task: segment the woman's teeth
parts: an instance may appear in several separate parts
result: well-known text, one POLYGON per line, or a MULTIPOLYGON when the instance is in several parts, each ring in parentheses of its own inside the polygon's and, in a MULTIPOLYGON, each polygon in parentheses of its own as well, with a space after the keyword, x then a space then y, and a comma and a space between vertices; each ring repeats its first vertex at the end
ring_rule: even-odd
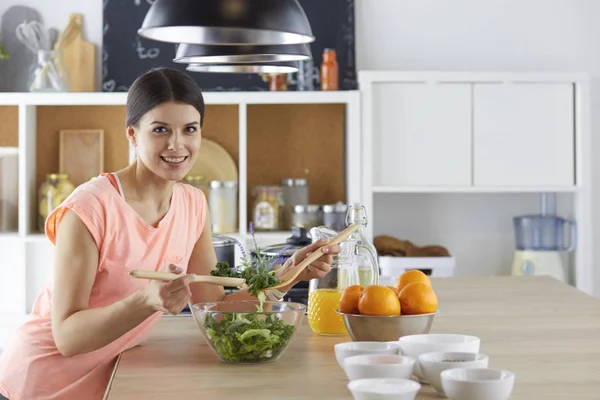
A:
POLYGON ((163 160, 169 163, 179 163, 185 160, 186 157, 161 157, 163 160))

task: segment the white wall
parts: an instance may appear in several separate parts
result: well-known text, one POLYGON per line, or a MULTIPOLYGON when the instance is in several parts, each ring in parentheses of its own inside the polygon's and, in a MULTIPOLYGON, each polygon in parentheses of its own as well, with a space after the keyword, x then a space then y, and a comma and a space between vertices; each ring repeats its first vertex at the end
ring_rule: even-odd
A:
MULTIPOLYGON (((597 78, 600 73, 600 52, 597 48, 600 29, 596 19, 600 12, 600 0, 356 0, 357 64, 360 69, 535 71, 571 71, 592 73, 594 77, 594 90, 599 86, 597 78)), ((375 205, 408 209, 419 209, 411 215, 427 215, 430 221, 438 221, 440 225, 429 225, 430 229, 423 229, 418 220, 404 211, 398 212, 403 224, 386 224, 386 216, 375 216, 376 229, 380 232, 413 237, 419 241, 430 242, 441 241, 464 261, 459 266, 458 273, 502 273, 514 247, 510 219, 515 213, 535 207, 535 200, 528 196, 493 197, 489 196, 462 197, 454 195, 416 196, 399 197, 379 196, 375 205), (457 210, 460 204, 469 204, 472 214, 467 218, 448 218, 448 211, 457 210), (491 245, 497 249, 493 256, 486 250, 491 245), (449 232, 460 230, 460 240, 449 232), (514 208, 520 201, 527 205, 514 208), (499 230, 497 234, 490 233, 495 229, 499 230), (511 206, 506 206, 506 198, 511 206)), ((85 38, 98 46, 98 53, 102 40, 102 0, 1 0, 0 14, 12 5, 21 4, 38 9, 48 26, 63 29, 71 12, 84 13, 85 38)), ((600 271, 595 274, 595 292, 600 297, 600 271)), ((595 194, 600 190, 600 174, 593 175, 595 194)), ((99 89, 100 73, 100 52, 98 55, 97 80, 99 89)), ((595 212, 594 225, 600 226, 600 213, 595 212)), ((593 96, 593 105, 600 104, 600 96, 593 96)), ((594 162, 594 171, 600 170, 600 160, 594 162)), ((594 114, 593 126, 597 125, 600 117, 594 114)), ((600 234, 595 234, 596 241, 600 241, 600 234)))

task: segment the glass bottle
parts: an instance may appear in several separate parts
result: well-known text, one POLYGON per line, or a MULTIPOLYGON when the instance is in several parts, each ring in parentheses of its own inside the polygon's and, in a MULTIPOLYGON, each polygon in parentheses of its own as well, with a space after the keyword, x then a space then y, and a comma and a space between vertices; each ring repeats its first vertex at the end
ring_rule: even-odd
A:
MULTIPOLYGON (((331 269, 322 279, 312 279, 309 283, 309 291, 307 311, 309 326, 314 333, 321 335, 346 335, 347 331, 342 316, 337 313, 343 292, 347 287, 357 284, 368 286, 375 283, 377 278, 374 274, 365 274, 361 276, 359 272, 360 255, 365 251, 363 247, 358 245, 357 241, 351 236, 340 244, 342 251, 334 257, 331 269)), ((324 227, 315 227, 310 230, 313 241, 321 239, 330 239, 337 236, 337 232, 324 227)), ((368 260, 371 253, 367 252, 363 257, 368 260)))
POLYGON ((38 228, 41 232, 45 232, 45 222, 49 214, 64 201, 75 189, 74 185, 70 182, 67 174, 48 174, 45 180, 40 187, 39 192, 39 205, 38 228))
POLYGON ((321 91, 333 91, 338 90, 338 84, 339 80, 338 75, 338 64, 336 58, 336 53, 334 49, 325 48, 322 55, 321 74, 321 91))
POLYGON ((379 280, 379 268, 377 251, 373 243, 368 240, 365 232, 368 222, 366 208, 359 203, 353 203, 348 209, 346 215, 346 227, 356 223, 359 227, 357 231, 352 234, 350 238, 356 240, 358 246, 364 251, 356 255, 359 259, 359 275, 363 281, 374 281, 374 284, 377 284, 379 280), (373 274, 372 280, 368 275, 373 274))
POLYGON ((255 231, 275 231, 280 229, 282 221, 282 209, 283 203, 282 192, 282 188, 276 185, 270 186, 265 186, 261 185, 256 187, 255 190, 256 199, 253 205, 253 223, 255 231))

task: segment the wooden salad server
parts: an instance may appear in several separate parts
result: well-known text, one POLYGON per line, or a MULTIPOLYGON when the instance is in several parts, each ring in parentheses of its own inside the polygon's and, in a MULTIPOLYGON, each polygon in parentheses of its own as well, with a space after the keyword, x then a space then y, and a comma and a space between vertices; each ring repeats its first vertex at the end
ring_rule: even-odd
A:
POLYGON ((339 244, 348 238, 352 234, 358 230, 358 224, 352 224, 333 238, 324 246, 313 252, 304 260, 287 271, 279 278, 280 282, 279 284, 264 289, 262 290, 275 289, 286 286, 292 283, 304 269, 323 255, 322 250, 323 248, 337 244, 339 244))
MULTIPOLYGON (((196 275, 193 283, 198 282, 230 287, 240 287, 245 283, 245 279, 241 278, 223 277, 208 275, 196 275)), ((147 279, 165 281, 172 281, 182 276, 183 275, 167 272, 159 272, 143 270, 131 270, 130 275, 139 279, 147 279)))

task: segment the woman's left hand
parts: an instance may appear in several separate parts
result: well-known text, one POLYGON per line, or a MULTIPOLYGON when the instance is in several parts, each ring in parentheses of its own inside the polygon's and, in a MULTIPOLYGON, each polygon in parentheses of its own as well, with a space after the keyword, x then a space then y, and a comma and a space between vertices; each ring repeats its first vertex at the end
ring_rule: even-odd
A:
POLYGON ((315 251, 322 251, 322 255, 303 270, 295 280, 294 284, 301 281, 305 281, 316 278, 322 278, 330 271, 333 260, 333 255, 341 253, 341 247, 338 245, 333 245, 325 247, 321 250, 319 248, 327 244, 328 240, 320 240, 296 251, 283 265, 276 273, 277 276, 281 276, 289 269, 298 264, 315 251))

